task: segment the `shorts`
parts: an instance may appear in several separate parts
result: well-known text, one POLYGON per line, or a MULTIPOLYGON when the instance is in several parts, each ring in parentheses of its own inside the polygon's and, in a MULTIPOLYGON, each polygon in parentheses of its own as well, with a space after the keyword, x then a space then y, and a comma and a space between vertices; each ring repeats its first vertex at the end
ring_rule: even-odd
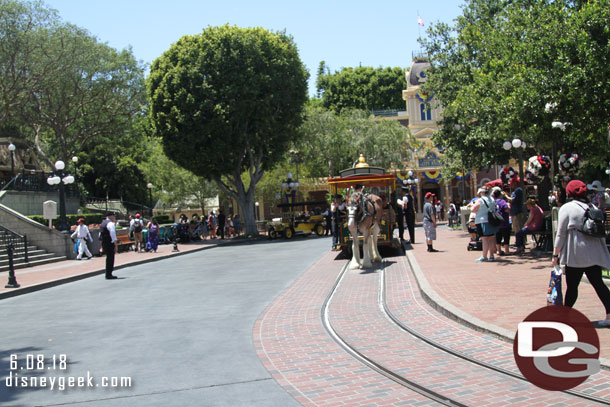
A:
POLYGON ((503 240, 504 244, 505 245, 509 245, 511 230, 510 228, 507 228, 499 230, 496 234, 496 244, 501 245, 503 240))
POLYGON ((488 223, 487 222, 483 223, 477 224, 477 229, 480 235, 484 237, 492 236, 496 236, 495 235, 498 230, 497 227, 492 226, 488 223))
POLYGON ((423 224, 424 229, 426 238, 426 240, 436 240, 436 228, 435 228, 433 223, 424 221, 423 224))

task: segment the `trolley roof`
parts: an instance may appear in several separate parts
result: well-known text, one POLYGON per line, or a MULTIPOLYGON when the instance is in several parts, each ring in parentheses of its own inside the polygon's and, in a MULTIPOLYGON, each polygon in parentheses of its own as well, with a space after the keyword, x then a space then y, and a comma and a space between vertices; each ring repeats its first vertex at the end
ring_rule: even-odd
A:
POLYGON ((334 185, 340 188, 346 188, 358 184, 370 187, 378 187, 390 185, 394 188, 395 186, 396 178, 394 174, 376 174, 374 175, 356 175, 345 177, 335 177, 328 180, 329 185, 334 185))

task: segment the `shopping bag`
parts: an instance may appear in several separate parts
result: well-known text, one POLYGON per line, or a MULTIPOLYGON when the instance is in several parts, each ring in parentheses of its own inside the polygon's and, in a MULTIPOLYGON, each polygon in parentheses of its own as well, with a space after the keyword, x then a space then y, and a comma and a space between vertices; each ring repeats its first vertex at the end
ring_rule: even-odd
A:
POLYGON ((547 292, 547 306, 557 305, 563 305, 562 284, 562 269, 558 266, 554 266, 553 270, 551 271, 551 275, 547 292))
POLYGON ((73 251, 74 254, 77 254, 78 252, 79 247, 80 243, 80 239, 77 239, 75 243, 75 245, 73 251))

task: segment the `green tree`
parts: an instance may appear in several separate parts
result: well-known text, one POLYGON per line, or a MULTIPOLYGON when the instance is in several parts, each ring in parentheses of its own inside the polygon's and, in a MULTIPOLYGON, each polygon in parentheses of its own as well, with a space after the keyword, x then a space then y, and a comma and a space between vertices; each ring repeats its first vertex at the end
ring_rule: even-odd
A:
POLYGON ((455 167, 468 168, 507 162, 510 154, 501 148, 503 142, 518 136, 530 145, 524 156, 543 153, 551 155, 555 149, 561 152, 586 152, 585 159, 595 166, 607 160, 607 149, 589 147, 606 145, 610 93, 607 86, 610 80, 610 46, 610 33, 607 23, 610 13, 606 1, 596 0, 585 2, 569 0, 469 0, 455 25, 437 24, 430 27, 428 40, 423 41, 433 64, 423 91, 434 94, 443 108, 442 128, 434 137, 435 142, 444 147, 447 160, 455 167), (571 122, 564 132, 552 128, 552 121, 571 122))
MULTIPOLYGON (((51 157, 67 161, 74 154, 98 142, 101 137, 117 139, 125 136, 135 116, 141 112, 146 99, 144 84, 143 68, 135 59, 130 49, 118 51, 104 44, 100 43, 86 31, 70 24, 64 24, 47 31, 46 50, 46 57, 55 61, 55 70, 52 74, 40 79, 35 88, 30 90, 28 99, 22 104, 19 112, 22 120, 31 127, 33 142, 38 153, 50 166, 52 162, 51 157)), ((39 61, 30 61, 32 65, 37 65, 39 61)))
POLYGON ((255 187, 266 170, 271 168, 289 147, 301 122, 302 107, 307 99, 307 71, 299 58, 296 46, 291 37, 282 32, 273 33, 261 28, 242 28, 226 25, 221 27, 209 27, 198 35, 184 36, 153 63, 148 81, 148 90, 151 101, 151 116, 156 134, 162 137, 164 149, 168 157, 195 174, 214 180, 222 191, 237 200, 248 234, 257 234, 253 207, 255 187), (249 174, 247 186, 242 179, 242 174, 245 170, 249 174))
POLYGON ((146 145, 146 151, 147 159, 140 165, 146 181, 153 184, 153 201, 161 200, 166 207, 181 209, 191 206, 195 202, 200 206, 203 214, 206 199, 215 197, 218 193, 218 189, 214 183, 201 177, 197 176, 191 172, 181 167, 165 155, 161 141, 158 137, 150 136, 146 145))
POLYGON ((54 59, 46 58, 44 31, 52 29, 58 25, 59 19, 55 11, 48 9, 39 1, 34 2, 9 0, 0 0, 0 124, 9 118, 32 90, 36 88, 40 80, 53 74, 56 68, 54 59))
POLYGON ((407 128, 397 122, 384 120, 376 121, 371 119, 370 113, 356 110, 346 110, 339 114, 332 111, 317 107, 309 106, 306 112, 306 119, 301 129, 302 136, 297 144, 297 148, 304 153, 304 166, 308 174, 313 177, 326 177, 337 176, 340 170, 351 167, 360 154, 364 155, 367 161, 371 165, 388 168, 393 164, 398 164, 410 158, 404 143, 411 137, 407 128))
POLYGON ((326 108, 339 112, 345 109, 375 110, 398 109, 403 109, 405 104, 402 98, 402 91, 406 89, 405 70, 401 68, 374 68, 370 67, 344 68, 331 74, 323 60, 319 67, 316 87, 318 95, 322 100, 322 105, 326 108))

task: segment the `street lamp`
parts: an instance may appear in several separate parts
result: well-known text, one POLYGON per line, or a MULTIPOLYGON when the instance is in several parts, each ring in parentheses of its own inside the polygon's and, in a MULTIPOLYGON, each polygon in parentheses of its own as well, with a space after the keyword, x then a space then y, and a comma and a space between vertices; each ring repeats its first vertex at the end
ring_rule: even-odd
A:
POLYGON ((258 222, 259 218, 259 202, 257 201, 255 203, 256 215, 256 219, 258 222))
POLYGON ((296 189, 294 188, 298 188, 300 184, 299 184, 298 180, 293 180, 293 178, 292 173, 289 172, 286 179, 281 182, 281 187, 285 190, 287 191, 285 192, 286 198, 286 203, 289 203, 289 199, 291 196, 293 204, 295 202, 296 194, 296 189))
POLYGON ((153 185, 152 183, 148 183, 147 186, 149 193, 149 200, 151 211, 151 217, 153 213, 153 208, 152 191, 153 185))
POLYGON ((60 210, 60 217, 59 224, 57 228, 59 231, 66 232, 69 230, 66 217, 65 192, 65 185, 74 183, 74 176, 68 174, 64 171, 65 167, 65 163, 60 160, 55 163, 55 170, 53 174, 47 179, 47 183, 52 186, 55 185, 59 185, 60 200, 59 204, 60 210))
POLYGON ((508 151, 514 148, 517 152, 518 160, 519 175, 520 179, 519 183, 520 187, 523 187, 524 176, 523 175, 523 150, 527 147, 527 143, 518 138, 516 138, 511 141, 505 141, 503 144, 503 148, 508 151))
POLYGON ((14 153, 16 149, 16 146, 11 142, 8 147, 9 153, 10 151, 11 165, 11 169, 12 177, 13 179, 15 175, 14 170, 14 153))

